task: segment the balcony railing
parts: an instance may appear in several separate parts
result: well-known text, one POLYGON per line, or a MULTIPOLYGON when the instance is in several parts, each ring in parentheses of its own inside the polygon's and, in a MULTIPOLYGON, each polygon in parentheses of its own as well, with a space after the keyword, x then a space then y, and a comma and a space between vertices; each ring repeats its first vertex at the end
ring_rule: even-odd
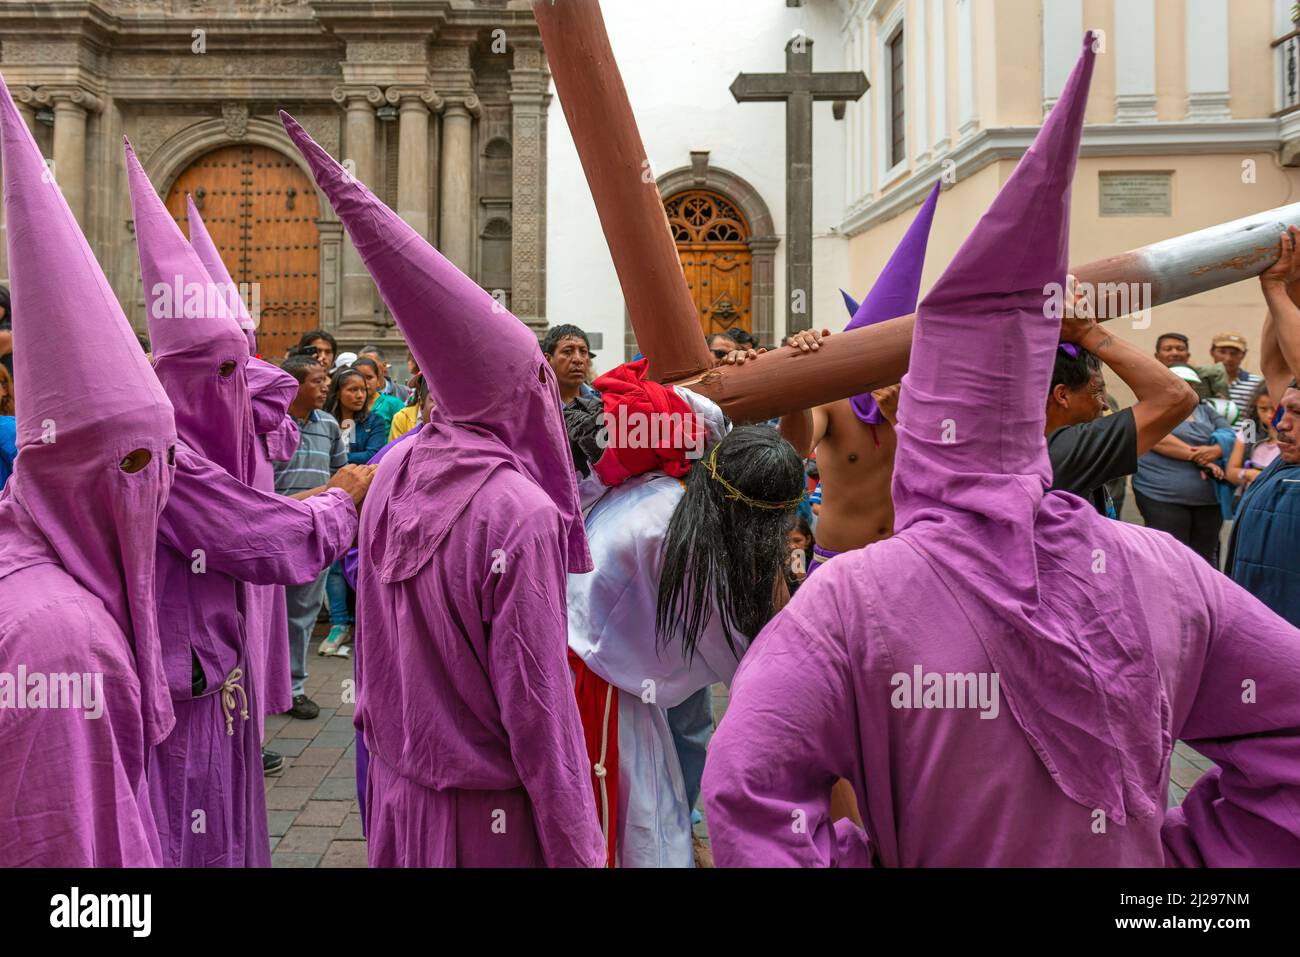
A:
POLYGON ((1281 116, 1300 109, 1300 28, 1272 42, 1275 53, 1278 105, 1276 116, 1281 116))

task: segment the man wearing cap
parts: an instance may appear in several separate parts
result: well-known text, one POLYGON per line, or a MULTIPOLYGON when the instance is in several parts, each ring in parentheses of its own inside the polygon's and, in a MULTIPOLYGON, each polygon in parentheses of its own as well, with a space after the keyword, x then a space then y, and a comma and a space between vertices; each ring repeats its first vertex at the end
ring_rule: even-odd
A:
POLYGON ((1241 367, 1248 350, 1247 340, 1241 335, 1234 333, 1223 333, 1213 337, 1210 353, 1215 363, 1222 365, 1226 373, 1228 396, 1236 405, 1238 409, 1246 409, 1261 380, 1261 376, 1252 374, 1241 367))

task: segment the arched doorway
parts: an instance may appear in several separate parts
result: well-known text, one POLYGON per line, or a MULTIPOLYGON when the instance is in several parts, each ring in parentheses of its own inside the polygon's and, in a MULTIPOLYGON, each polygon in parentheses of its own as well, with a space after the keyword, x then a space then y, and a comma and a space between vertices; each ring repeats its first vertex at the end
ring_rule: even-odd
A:
POLYGON ((751 332, 753 327, 752 284, 753 257, 749 243, 751 232, 745 217, 733 203, 717 192, 705 189, 692 189, 671 195, 665 202, 665 208, 687 282, 699 314, 702 331, 707 337, 737 326, 751 332))
POLYGON ((257 284, 257 301, 260 311, 258 331, 259 352, 277 361, 304 331, 320 326, 319 231, 320 204, 315 186, 292 160, 265 145, 243 144, 216 148, 193 161, 175 180, 165 200, 168 209, 187 235, 189 228, 185 196, 190 193, 235 283, 257 284))

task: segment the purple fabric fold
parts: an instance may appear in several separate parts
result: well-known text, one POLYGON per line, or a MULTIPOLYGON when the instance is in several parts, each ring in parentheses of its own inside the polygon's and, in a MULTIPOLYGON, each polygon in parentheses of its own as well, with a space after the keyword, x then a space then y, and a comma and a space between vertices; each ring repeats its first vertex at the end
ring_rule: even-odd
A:
POLYGON ((359 688, 355 720, 366 749, 365 824, 370 866, 595 866, 605 856, 566 651, 565 574, 592 568, 556 382, 532 332, 427 243, 282 113, 282 122, 347 231, 418 361, 438 409, 418 434, 390 449, 376 473, 360 523, 355 665, 359 688))
POLYGON ((59 564, 104 605, 133 647, 139 677, 146 739, 152 744, 164 737, 174 721, 161 664, 153 569, 157 521, 171 485, 170 451, 176 439, 172 405, 149 365, 112 290, 6 88, 0 87, 0 134, 3 138, 6 217, 15 346, 14 361, 19 463, 1 502, 6 512, 24 511, 32 521, 2 520, 0 527, 23 528, 27 541, 12 540, 0 553, 0 576, 38 553, 59 564), (144 468, 128 474, 118 466, 134 450, 147 450, 150 459, 144 468), (51 279, 52 264, 58 264, 57 282, 51 279))
POLYGON ((224 296, 160 199, 128 142, 124 144, 154 369, 175 410, 177 433, 191 448, 245 483, 250 482, 255 462, 254 428, 246 368, 249 360, 248 341, 227 307, 224 296))
POLYGON ((1122 824, 1132 816, 1146 819, 1164 807, 1160 787, 1171 741, 1161 725, 1165 702, 1142 611, 1127 604, 1111 576, 1085 575, 1101 531, 1079 528, 1078 511, 1070 497, 1046 494, 1052 477, 1044 436, 1045 403, 1059 341, 1059 321, 1044 304, 1054 283, 1063 291, 1067 272, 1071 189, 1095 55, 1089 33, 1080 61, 1034 143, 920 308, 899 410, 899 437, 893 491, 897 537, 923 553, 962 604, 997 672, 1010 710, 1053 778, 1068 796, 1122 824))
POLYGON ((171 451, 176 439, 172 408, 7 87, 0 79, 0 133, 13 331, 18 462, 0 497, 0 672, 11 678, 0 715, 0 866, 87 867, 156 866, 161 858, 145 779, 148 749, 171 731, 175 716, 167 690, 156 611, 154 569, 158 521, 172 485, 171 451), (34 675, 49 683, 35 699, 34 675), (78 696, 65 681, 77 679, 78 696))
MULTIPOLYGON (((851 316, 845 332, 914 313, 916 308, 930 232, 942 183, 936 183, 865 300, 859 305, 847 292, 841 291, 851 316)), ((854 395, 850 400, 853 410, 860 420, 869 425, 879 425, 887 421, 870 392, 854 395)))

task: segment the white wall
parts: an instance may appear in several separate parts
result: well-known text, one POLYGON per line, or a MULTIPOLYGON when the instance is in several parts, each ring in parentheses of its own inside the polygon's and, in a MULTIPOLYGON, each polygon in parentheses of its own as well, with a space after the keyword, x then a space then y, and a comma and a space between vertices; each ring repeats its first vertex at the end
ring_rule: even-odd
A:
MULTIPOLYGON (((810 0, 801 8, 787 8, 782 0, 603 0, 601 8, 655 176, 690 164, 690 150, 710 150, 710 163, 745 178, 765 199, 782 240, 785 227, 785 108, 783 103, 735 103, 728 89, 739 72, 785 72, 785 42, 800 27, 813 42, 813 66, 816 71, 844 70, 840 12, 834 0, 810 0)), ((547 317, 551 324, 570 323, 603 335, 604 344, 596 364, 601 372, 622 361, 625 310, 622 295, 593 203, 557 95, 549 109, 548 182, 547 317)), ((830 102, 815 104, 814 141, 814 322, 839 330, 847 319, 838 290, 847 275, 847 241, 831 231, 842 221, 845 209, 845 123, 834 121, 830 102)), ((775 329, 784 333, 786 306, 784 242, 776 256, 775 329)))

